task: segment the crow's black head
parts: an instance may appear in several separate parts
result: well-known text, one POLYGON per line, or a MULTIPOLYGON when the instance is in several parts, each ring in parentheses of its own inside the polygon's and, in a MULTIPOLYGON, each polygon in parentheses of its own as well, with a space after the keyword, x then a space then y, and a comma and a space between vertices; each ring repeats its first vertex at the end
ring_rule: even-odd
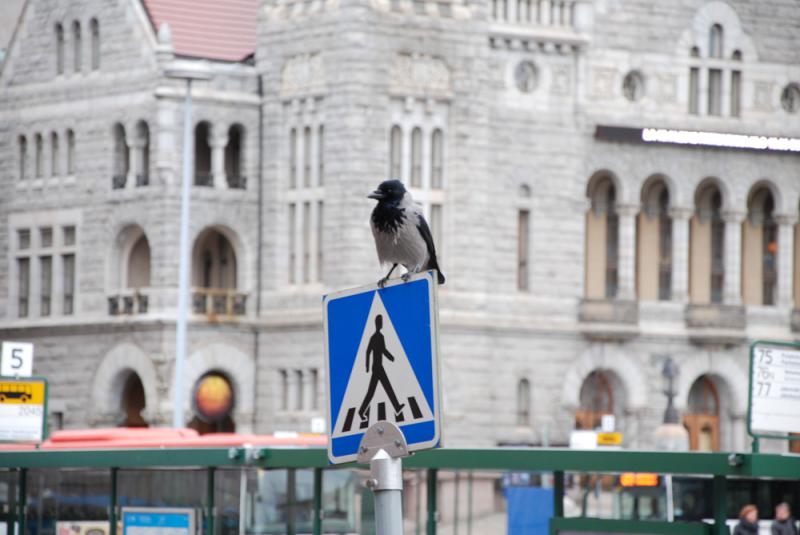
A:
POLYGON ((402 182, 398 180, 386 180, 380 184, 378 188, 367 197, 378 200, 388 202, 397 202, 401 201, 405 194, 406 190, 402 182))

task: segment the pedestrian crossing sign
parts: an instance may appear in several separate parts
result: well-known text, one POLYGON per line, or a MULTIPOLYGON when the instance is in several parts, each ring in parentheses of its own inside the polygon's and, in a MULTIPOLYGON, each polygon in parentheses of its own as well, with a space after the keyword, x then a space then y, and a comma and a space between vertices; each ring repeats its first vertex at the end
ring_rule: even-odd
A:
POLYGON ((409 452, 438 447, 441 442, 440 424, 441 408, 439 385, 438 340, 437 336, 438 312, 436 304, 436 273, 431 271, 412 275, 407 282, 401 279, 388 281, 384 288, 373 285, 327 294, 323 302, 326 366, 328 381, 329 460, 334 464, 355 461, 362 437, 370 426, 379 421, 388 421, 397 425, 405 437, 409 452))

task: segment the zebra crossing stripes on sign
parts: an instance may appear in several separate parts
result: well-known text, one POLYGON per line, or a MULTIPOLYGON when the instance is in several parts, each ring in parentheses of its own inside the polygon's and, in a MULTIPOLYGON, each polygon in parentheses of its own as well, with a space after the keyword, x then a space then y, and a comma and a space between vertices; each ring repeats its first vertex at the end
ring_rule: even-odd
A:
POLYGON ((355 461, 362 435, 374 422, 385 421, 395 423, 404 435, 411 452, 437 446, 440 441, 440 411, 436 330, 435 277, 430 272, 413 276, 406 282, 399 280, 390 282, 382 289, 372 286, 340 292, 326 296, 324 306, 330 430, 329 457, 332 463, 355 461))

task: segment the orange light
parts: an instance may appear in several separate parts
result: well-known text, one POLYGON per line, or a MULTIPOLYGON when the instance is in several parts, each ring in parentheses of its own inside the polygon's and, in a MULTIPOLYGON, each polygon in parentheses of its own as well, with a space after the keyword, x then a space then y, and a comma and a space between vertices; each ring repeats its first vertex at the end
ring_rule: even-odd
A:
POLYGON ((620 474, 620 485, 624 487, 651 487, 658 486, 659 479, 657 474, 649 473, 638 473, 628 472, 620 474))
POLYGON ((767 251, 772 254, 775 254, 777 251, 777 242, 773 241, 767 244, 767 251))
POLYGON ((198 415, 205 420, 210 421, 218 421, 222 419, 231 411, 233 404, 233 391, 227 379, 217 374, 207 374, 199 380, 196 386, 194 396, 195 408, 198 415))

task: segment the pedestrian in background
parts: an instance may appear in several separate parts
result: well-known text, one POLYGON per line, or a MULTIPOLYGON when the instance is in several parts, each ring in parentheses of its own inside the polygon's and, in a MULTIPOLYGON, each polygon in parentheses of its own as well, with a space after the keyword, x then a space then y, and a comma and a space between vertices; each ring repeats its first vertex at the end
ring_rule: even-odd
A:
POLYGON ((791 516, 790 506, 787 502, 782 502, 775 507, 775 518, 771 527, 772 535, 798 535, 794 520, 791 516))
POLYGON ((740 520, 733 533, 733 535, 758 535, 758 510, 756 506, 751 504, 748 504, 741 508, 739 515, 740 520))

